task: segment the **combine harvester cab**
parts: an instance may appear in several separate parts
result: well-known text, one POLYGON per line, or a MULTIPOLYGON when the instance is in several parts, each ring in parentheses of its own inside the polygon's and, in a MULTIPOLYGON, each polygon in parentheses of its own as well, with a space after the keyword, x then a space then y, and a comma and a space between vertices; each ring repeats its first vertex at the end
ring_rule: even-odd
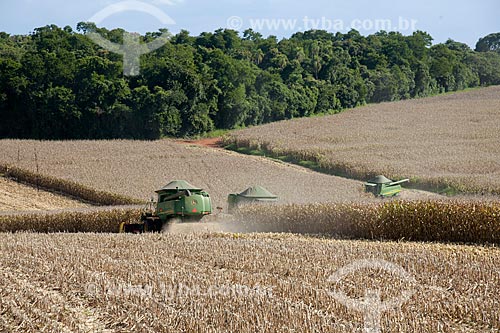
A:
POLYGON ((389 179, 382 175, 379 175, 365 183, 366 192, 373 193, 375 196, 383 198, 396 196, 400 193, 402 189, 401 184, 409 182, 409 179, 405 179, 398 181, 394 181, 389 179))
POLYGON ((143 214, 139 223, 122 223, 119 232, 141 233, 146 232, 160 232, 167 223, 174 219, 178 219, 183 222, 195 222, 200 221, 203 217, 212 213, 212 205, 210 195, 201 189, 194 186, 183 180, 177 180, 169 183, 161 189, 156 191, 158 198, 156 203, 152 202, 143 214))
POLYGON ((251 204, 266 203, 274 203, 278 201, 278 197, 270 192, 266 189, 260 186, 253 186, 238 194, 230 194, 228 197, 228 211, 231 215, 239 206, 251 204))

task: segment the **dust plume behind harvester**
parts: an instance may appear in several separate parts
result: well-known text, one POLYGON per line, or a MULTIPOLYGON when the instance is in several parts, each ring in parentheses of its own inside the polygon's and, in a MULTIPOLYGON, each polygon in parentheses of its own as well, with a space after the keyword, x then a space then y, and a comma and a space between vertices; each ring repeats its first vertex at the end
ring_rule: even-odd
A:
MULTIPOLYGON (((182 224, 186 222, 221 223, 233 222, 233 215, 241 207, 247 205, 256 205, 274 203, 279 201, 277 196, 261 186, 252 186, 240 193, 228 194, 228 214, 222 213, 222 208, 218 207, 218 213, 213 214, 211 195, 202 189, 191 184, 184 180, 174 180, 157 191, 157 201, 151 200, 143 211, 140 221, 134 222, 125 222, 120 225, 119 232, 126 233, 160 232, 169 228, 174 224, 182 224)), ((397 196, 402 190, 401 184, 409 182, 409 178, 395 182, 381 175, 369 180, 365 185, 366 192, 372 193, 378 197, 384 198, 397 196)))
POLYGON ((394 181, 389 179, 382 175, 378 175, 364 184, 366 192, 373 193, 375 196, 384 198, 385 197, 391 197, 396 196, 403 190, 401 185, 410 181, 409 179, 405 179, 398 181, 394 181))
MULTIPOLYGON (((195 222, 204 222, 213 223, 217 222, 226 223, 232 219, 231 215, 221 213, 223 209, 218 207, 219 212, 213 215, 212 203, 210 195, 202 189, 192 185, 184 180, 176 180, 171 182, 159 190, 156 191, 157 195, 157 201, 151 200, 145 208, 140 221, 133 223, 122 223, 118 232, 127 233, 158 232, 165 230, 165 226, 170 226, 174 223, 195 222)), ((228 197, 228 207, 229 214, 233 213, 238 207, 248 204, 256 204, 277 202, 278 197, 261 186, 253 186, 240 193, 236 194, 230 194, 228 197)))

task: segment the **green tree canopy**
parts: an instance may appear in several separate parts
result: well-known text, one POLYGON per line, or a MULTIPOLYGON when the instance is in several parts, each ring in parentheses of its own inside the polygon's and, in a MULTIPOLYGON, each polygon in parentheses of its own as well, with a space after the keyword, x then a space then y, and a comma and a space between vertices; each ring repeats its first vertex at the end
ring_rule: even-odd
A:
POLYGON ((87 36, 95 32, 114 43, 123 43, 125 30, 100 28, 91 22, 79 22, 74 30, 69 26, 62 28, 53 25, 37 28, 29 35, 11 35, 0 31, 0 138, 89 139, 120 138, 143 139, 199 135, 217 129, 228 129, 317 114, 334 113, 363 104, 428 96, 432 94, 500 83, 500 32, 480 39, 474 51, 466 44, 451 40, 432 46, 432 36, 419 30, 406 37, 400 33, 382 31, 366 37, 354 29, 345 34, 314 30, 296 33, 289 38, 264 37, 259 32, 249 29, 240 34, 234 30, 220 29, 195 36, 184 30, 172 36, 166 29, 136 37, 143 43, 150 43, 165 35, 170 36, 162 47, 141 57, 140 75, 133 77, 123 76, 123 56, 101 48, 87 36))

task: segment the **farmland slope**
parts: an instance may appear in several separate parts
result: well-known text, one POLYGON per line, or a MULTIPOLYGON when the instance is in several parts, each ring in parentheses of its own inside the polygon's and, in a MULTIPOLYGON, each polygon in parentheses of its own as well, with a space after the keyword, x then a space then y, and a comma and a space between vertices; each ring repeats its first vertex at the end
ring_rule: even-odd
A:
POLYGON ((88 207, 89 205, 73 199, 57 194, 41 190, 37 191, 35 188, 21 184, 3 177, 0 177, 0 211, 12 211, 35 210, 51 210, 69 208, 79 208, 88 207))
POLYGON ((173 179, 184 179, 207 190, 213 197, 216 205, 224 206, 229 193, 240 192, 254 184, 261 185, 278 195, 282 202, 290 202, 303 203, 321 201, 350 201, 369 200, 370 196, 364 194, 361 182, 326 175, 310 171, 306 169, 257 157, 246 156, 222 150, 177 143, 169 140, 153 141, 60 141, 45 142, 14 140, 0 140, 0 148, 3 153, 0 159, 0 163, 7 163, 31 170, 35 170, 34 149, 38 151, 38 161, 40 173, 77 182, 101 190, 134 197, 145 200, 154 195, 154 191, 173 179))
POLYGON ((465 192, 488 192, 500 193, 500 86, 495 86, 466 92, 444 95, 430 98, 372 105, 351 110, 332 116, 285 121, 242 130, 230 133, 225 142, 270 151, 277 155, 288 155, 300 160, 311 160, 334 173, 362 179, 374 174, 385 174, 392 178, 408 177, 431 186, 448 185, 465 192))

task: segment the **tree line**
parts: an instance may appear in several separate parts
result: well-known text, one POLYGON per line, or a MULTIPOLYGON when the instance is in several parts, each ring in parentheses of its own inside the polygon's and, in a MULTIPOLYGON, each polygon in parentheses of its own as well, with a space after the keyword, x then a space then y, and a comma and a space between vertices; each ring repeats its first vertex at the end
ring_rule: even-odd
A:
MULTIPOLYGON (((407 37, 397 32, 379 32, 365 37, 355 30, 342 34, 315 30, 297 33, 290 37, 279 40, 274 36, 265 37, 250 29, 241 34, 235 31, 222 29, 193 36, 184 30, 170 37, 168 42, 156 51, 142 56, 140 76, 128 77, 123 75, 123 57, 99 47, 87 35, 94 31, 113 42, 122 44, 125 31, 121 29, 108 30, 82 21, 74 30, 69 26, 62 28, 52 25, 38 28, 28 35, 12 35, 0 32, 0 138, 65 139, 111 139, 115 138, 150 139, 199 135, 217 129, 229 129, 318 114, 330 114, 365 104, 414 98, 474 87, 500 84, 500 34, 492 34, 480 39, 474 51, 465 44, 451 40, 432 46, 432 36, 420 30, 407 37)), ((145 43, 160 38, 167 31, 162 30, 139 37, 145 43)))

